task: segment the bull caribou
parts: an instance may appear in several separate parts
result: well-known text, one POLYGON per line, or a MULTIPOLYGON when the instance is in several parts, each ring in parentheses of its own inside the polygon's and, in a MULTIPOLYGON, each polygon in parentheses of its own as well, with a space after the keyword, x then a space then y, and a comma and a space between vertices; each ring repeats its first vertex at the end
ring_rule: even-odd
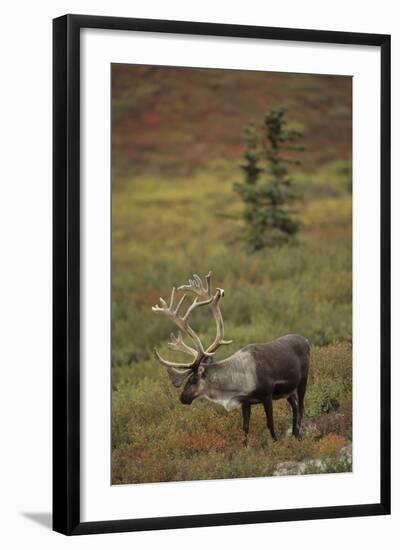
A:
POLYGON ((160 297, 160 304, 151 308, 155 313, 162 314, 171 320, 179 329, 178 335, 171 334, 171 342, 167 345, 170 350, 184 353, 192 357, 191 362, 179 363, 166 360, 154 349, 155 356, 166 369, 170 379, 175 387, 179 387, 186 381, 179 400, 186 405, 190 405, 195 398, 204 397, 223 406, 230 411, 241 407, 243 418, 244 446, 247 442, 252 405, 262 404, 265 410, 267 426, 274 441, 276 440, 273 417, 273 400, 286 398, 291 407, 293 415, 292 434, 298 439, 304 410, 304 399, 308 377, 310 348, 308 342, 303 336, 296 334, 289 334, 267 343, 255 343, 247 345, 225 359, 215 362, 213 358, 218 348, 233 343, 224 339, 224 325, 219 303, 224 294, 224 289, 218 288, 213 292, 210 272, 205 278, 205 284, 198 275, 194 275, 187 285, 173 287, 169 304, 160 297), (189 317, 197 308, 209 306, 216 324, 216 335, 214 340, 206 349, 189 323, 189 317), (183 315, 179 313, 187 294, 182 296, 175 307, 176 290, 190 292, 196 294, 194 300, 183 315), (191 338, 194 347, 188 345, 183 338, 183 334, 191 338))

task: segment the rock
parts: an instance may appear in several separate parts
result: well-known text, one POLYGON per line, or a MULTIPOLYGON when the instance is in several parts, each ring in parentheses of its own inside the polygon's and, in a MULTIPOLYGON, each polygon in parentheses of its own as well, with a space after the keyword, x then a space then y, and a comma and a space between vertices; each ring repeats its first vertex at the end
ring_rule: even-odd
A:
POLYGON ((341 458, 351 460, 352 458, 352 445, 351 443, 340 449, 339 454, 339 455, 341 458))
POLYGON ((306 473, 310 469, 323 469, 323 461, 320 459, 305 459, 299 462, 293 461, 285 461, 277 464, 276 468, 273 473, 274 476, 287 475, 298 475, 306 473))
POLYGON ((278 463, 272 475, 274 476, 289 475, 297 475, 299 472, 299 464, 301 463, 294 461, 283 461, 285 462, 278 463))
POLYGON ((299 463, 299 473, 302 474, 306 473, 309 469, 313 469, 322 470, 322 469, 324 465, 322 460, 320 459, 306 459, 300 462, 299 463))
MULTIPOLYGON (((293 461, 286 461, 278 463, 272 475, 276 476, 297 475, 317 473, 326 473, 326 471, 329 466, 335 459, 325 458, 327 459, 305 459, 299 462, 293 461)), ((351 455, 345 454, 349 452, 349 446, 351 454, 351 444, 345 448, 341 449, 344 453, 340 456, 343 461, 351 459, 351 455)))

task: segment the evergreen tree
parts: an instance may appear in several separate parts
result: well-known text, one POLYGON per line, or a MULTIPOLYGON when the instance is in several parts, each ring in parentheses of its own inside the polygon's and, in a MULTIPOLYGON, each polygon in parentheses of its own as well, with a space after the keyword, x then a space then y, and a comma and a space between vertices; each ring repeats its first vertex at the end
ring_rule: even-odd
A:
POLYGON ((256 251, 267 247, 280 246, 293 242, 300 225, 291 217, 294 212, 290 208, 290 204, 299 196, 292 190, 292 180, 289 170, 290 164, 299 164, 299 161, 284 156, 284 152, 303 149, 295 144, 302 135, 298 130, 288 129, 285 117, 286 109, 280 105, 271 109, 266 113, 261 127, 251 124, 245 129, 244 138, 246 148, 244 156, 244 162, 241 166, 244 176, 244 182, 234 183, 234 189, 241 197, 244 203, 243 217, 245 224, 245 232, 244 237, 251 251, 256 251))

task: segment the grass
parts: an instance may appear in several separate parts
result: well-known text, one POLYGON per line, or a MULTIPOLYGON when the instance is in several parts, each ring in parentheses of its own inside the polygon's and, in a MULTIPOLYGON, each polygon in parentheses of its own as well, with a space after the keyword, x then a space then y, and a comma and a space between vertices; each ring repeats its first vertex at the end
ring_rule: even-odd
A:
MULTIPOLYGON (((184 117, 183 105, 168 111, 162 101, 155 106, 154 95, 174 101, 188 93, 199 80, 194 73, 182 81, 174 71, 166 81, 164 69, 157 78, 132 78, 119 67, 113 86, 112 300, 112 483, 116 484, 264 476, 272 475, 281 462, 320 459, 320 466, 310 463, 303 473, 351 471, 351 459, 341 460, 341 450, 351 443, 352 410, 351 287, 351 180, 350 151, 339 138, 348 133, 348 89, 324 77, 316 78, 301 76, 288 82, 276 75, 265 83, 278 99, 282 83, 286 82, 287 102, 297 109, 303 100, 308 114, 299 121, 308 128, 317 128, 322 119, 332 124, 331 141, 322 139, 319 152, 315 154, 317 138, 310 139, 307 166, 293 176, 304 199, 296 206, 301 226, 298 245, 248 255, 240 242, 232 243, 232 238, 240 233, 240 222, 234 219, 242 209, 231 183, 240 177, 240 149, 233 131, 251 111, 235 98, 235 109, 221 106, 221 97, 227 97, 229 85, 235 84, 240 98, 248 98, 252 89, 241 70, 218 79, 215 71, 202 74, 204 87, 197 92, 199 106, 184 117), (252 342, 267 341, 290 332, 301 332, 311 343, 311 371, 306 395, 303 437, 299 442, 286 434, 291 426, 290 408, 286 401, 274 402, 274 417, 279 440, 274 444, 267 434, 264 413, 261 406, 253 407, 248 448, 243 448, 240 411, 226 412, 222 407, 200 399, 187 408, 178 401, 179 391, 171 385, 164 370, 153 358, 152 347, 158 346, 166 358, 175 356, 164 348, 174 327, 165 319, 152 313, 151 308, 161 296, 167 299, 172 285, 184 284, 193 273, 204 275, 212 269, 215 286, 223 287, 226 293, 221 304, 227 337, 234 343, 216 352, 219 359, 252 342), (202 141, 206 154, 184 147, 186 136, 195 137, 199 128, 208 129, 210 138, 202 141), (208 106, 220 115, 219 125, 206 125, 203 103, 214 89, 214 99, 208 106), (215 130, 223 145, 215 147, 215 130), (168 118, 171 131, 169 142, 165 122, 168 118), (226 125, 233 135, 222 134, 226 125), (137 124, 132 138, 132 123, 137 124)), ((193 323, 203 342, 212 342, 215 332, 210 312, 198 310, 193 323)))
POLYGON ((264 412, 260 406, 253 407, 248 448, 242 447, 241 417, 239 411, 227 412, 221 407, 206 401, 197 400, 189 407, 182 406, 178 399, 178 390, 174 389, 159 366, 150 360, 137 367, 116 367, 114 374, 113 411, 113 484, 265 476, 272 474, 279 463, 287 460, 296 461, 312 458, 333 459, 338 457, 340 449, 347 445, 351 437, 351 347, 349 343, 334 343, 324 348, 313 347, 311 377, 306 398, 306 434, 300 442, 287 435, 291 425, 290 409, 285 401, 274 402, 275 422, 279 442, 273 443, 266 432, 264 412), (312 433, 307 426, 311 418, 314 424, 312 433))
MULTIPOLYGON (((116 225, 113 238, 113 483, 133 483, 175 480, 242 477, 271 475, 278 463, 285 460, 301 460, 311 457, 334 458, 351 437, 351 298, 350 198, 347 194, 310 200, 303 210, 303 229, 299 245, 248 256, 240 245, 230 245, 227 241, 230 234, 237 229, 231 221, 219 220, 214 201, 215 185, 212 177, 205 174, 197 182, 166 182, 155 178, 135 180, 113 199, 113 217, 116 225), (204 274, 213 269, 215 283, 227 292, 222 304, 227 337, 235 342, 218 353, 222 357, 250 342, 267 341, 289 332, 300 332, 312 342, 312 363, 306 399, 306 418, 318 418, 316 433, 298 442, 285 435, 290 423, 289 408, 286 402, 275 402, 275 417, 280 439, 275 445, 268 444, 263 410, 255 406, 251 426, 250 447, 242 449, 241 416, 238 412, 227 413, 221 408, 208 402, 195 402, 190 408, 182 406, 163 369, 152 357, 152 348, 166 343, 173 326, 150 311, 160 296, 168 297, 172 284, 184 283, 193 272, 204 274), (335 440, 331 446, 320 447, 322 439, 332 433, 346 438, 335 440)), ((214 326, 208 313, 199 311, 194 326, 204 342, 211 342, 214 336, 214 326)), ((226 211, 238 209, 229 182, 219 187, 219 197, 226 195, 226 211)))

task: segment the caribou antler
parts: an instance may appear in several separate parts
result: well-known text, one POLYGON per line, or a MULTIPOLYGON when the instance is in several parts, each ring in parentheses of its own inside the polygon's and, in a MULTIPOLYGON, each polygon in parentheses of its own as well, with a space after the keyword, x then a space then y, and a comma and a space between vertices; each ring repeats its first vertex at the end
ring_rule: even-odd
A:
POLYGON ((193 275, 193 279, 189 280, 189 284, 178 287, 178 290, 187 290, 196 294, 194 301, 188 308, 183 316, 179 316, 179 311, 186 297, 185 293, 181 298, 176 307, 174 305, 176 290, 175 286, 172 289, 169 306, 164 299, 160 298, 160 304, 151 308, 154 312, 164 314, 178 326, 179 330, 177 337, 171 334, 171 341, 167 344, 170 350, 182 352, 192 356, 193 360, 189 363, 179 363, 168 361, 161 357, 157 349, 154 349, 155 356, 167 369, 172 381, 175 385, 179 385, 185 376, 193 369, 199 365, 201 361, 207 357, 212 357, 215 353, 219 346, 232 343, 224 340, 224 327, 222 315, 219 306, 219 302, 224 293, 223 289, 217 288, 214 295, 212 291, 211 272, 205 278, 205 285, 197 274, 193 275), (210 305, 216 324, 217 331, 216 336, 212 344, 205 350, 197 334, 189 324, 188 320, 190 315, 195 309, 205 305, 210 305), (194 348, 186 344, 183 339, 182 333, 190 336, 194 344, 194 348))
POLYGON ((232 341, 224 341, 224 327, 222 315, 219 306, 219 299, 224 296, 224 290, 218 287, 214 296, 212 293, 211 270, 205 278, 206 282, 204 286, 201 279, 198 275, 194 274, 188 285, 182 285, 178 287, 178 290, 185 290, 190 291, 205 299, 211 299, 210 305, 216 323, 217 333, 214 342, 207 348, 206 353, 213 355, 220 345, 228 345, 232 343, 232 341))
POLYGON ((176 337, 172 332, 171 335, 171 342, 167 344, 167 346, 170 350, 175 351, 180 351, 184 353, 186 353, 195 357, 197 357, 197 351, 193 348, 189 346, 183 341, 182 334, 181 332, 178 332, 178 337, 176 337))
POLYGON ((179 363, 168 361, 162 358, 156 348, 154 350, 155 355, 162 364, 167 367, 172 367, 175 369, 183 369, 187 371, 199 365, 202 359, 212 355, 212 353, 205 351, 199 337, 189 324, 188 320, 191 313, 197 308, 212 303, 213 297, 207 297, 203 301, 199 301, 197 297, 189 307, 183 317, 179 316, 179 311, 187 295, 183 295, 175 308, 174 304, 176 288, 174 286, 172 289, 169 306, 161 297, 160 300, 161 307, 157 305, 151 308, 155 312, 164 314, 169 318, 177 325, 180 330, 177 338, 171 335, 172 342, 168 345, 169 349, 177 351, 182 351, 195 357, 191 363, 179 363), (195 345, 195 349, 184 343, 181 332, 186 334, 191 337, 195 345))

